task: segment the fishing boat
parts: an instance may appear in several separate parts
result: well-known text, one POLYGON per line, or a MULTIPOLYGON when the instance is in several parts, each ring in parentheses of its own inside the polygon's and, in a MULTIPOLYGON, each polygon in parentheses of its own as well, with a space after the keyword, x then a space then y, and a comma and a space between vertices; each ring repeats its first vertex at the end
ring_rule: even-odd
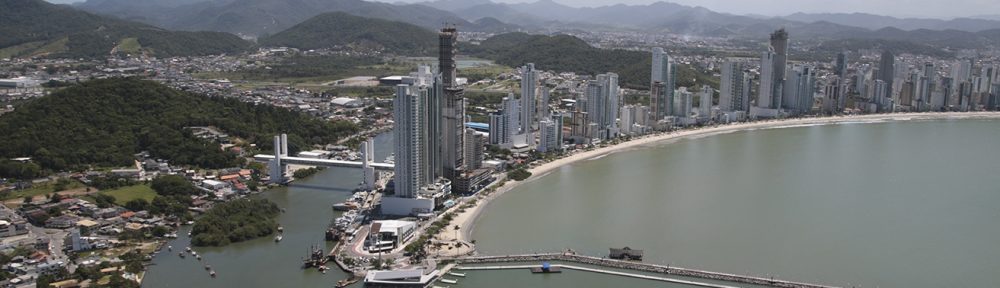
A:
POLYGON ((168 252, 172 252, 172 246, 168 246, 167 249, 168 247, 168 252))
POLYGON ((327 263, 328 259, 321 247, 314 245, 310 247, 311 251, 307 259, 303 259, 303 269, 313 268, 314 267, 318 268, 323 266, 327 263))
POLYGON ((185 254, 181 252, 178 253, 178 254, 180 258, 185 258, 185 254))
POLYGON ((211 271, 211 266, 207 264, 204 266, 204 267, 206 271, 211 271))
POLYGON ((200 261, 202 260, 202 257, 199 255, 195 255, 197 260, 200 261))
POLYGON ((278 226, 277 229, 277 230, 279 233, 283 232, 283 228, 282 226, 278 226))
POLYGON ((282 235, 277 235, 274 239, 275 242, 279 242, 283 239, 282 235))
POLYGON ((212 269, 209 273, 212 278, 215 278, 216 276, 216 272, 213 270, 212 269))
POLYGON ((191 252, 192 250, 190 246, 189 246, 185 248, 187 252, 191 252))

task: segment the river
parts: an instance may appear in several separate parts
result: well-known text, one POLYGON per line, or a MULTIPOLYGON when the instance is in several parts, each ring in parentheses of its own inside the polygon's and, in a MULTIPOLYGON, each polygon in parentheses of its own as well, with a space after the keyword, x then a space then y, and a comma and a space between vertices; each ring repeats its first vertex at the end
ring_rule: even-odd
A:
MULTIPOLYGON (((165 249, 155 256, 143 282, 143 287, 153 288, 172 287, 332 287, 336 281, 345 278, 346 274, 337 269, 332 269, 325 275, 313 269, 301 270, 301 260, 307 256, 311 245, 323 245, 328 252, 333 245, 324 241, 324 233, 332 218, 341 213, 332 210, 332 204, 345 201, 361 180, 360 169, 340 168, 328 168, 308 178, 294 182, 288 187, 275 188, 255 196, 269 199, 287 211, 277 218, 284 229, 283 240, 276 244, 270 236, 220 247, 198 247, 194 248, 204 259, 200 262, 190 256, 182 259, 177 254, 190 244, 186 234, 190 227, 185 225, 179 233, 180 237, 168 243, 175 250, 168 254, 165 249), (217 278, 211 278, 202 266, 208 263, 217 273, 217 278)), ((380 162, 392 152, 392 133, 385 133, 375 138, 376 158, 380 162)))
MULTIPOLYGON (((624 152, 559 168, 508 193, 491 203, 477 223, 472 236, 482 254, 513 254, 571 248, 585 255, 607 256, 609 246, 644 249, 646 262, 833 285, 871 287, 1000 287, 1000 231, 996 223, 1000 218, 1000 152, 1000 120, 946 120, 866 124, 846 124, 747 131, 678 141, 653 148, 624 152)), ((523 271, 470 273, 466 287, 507 287, 502 280, 522 275, 532 280, 522 286, 567 287, 608 287, 607 276, 552 275, 541 278, 523 271)))

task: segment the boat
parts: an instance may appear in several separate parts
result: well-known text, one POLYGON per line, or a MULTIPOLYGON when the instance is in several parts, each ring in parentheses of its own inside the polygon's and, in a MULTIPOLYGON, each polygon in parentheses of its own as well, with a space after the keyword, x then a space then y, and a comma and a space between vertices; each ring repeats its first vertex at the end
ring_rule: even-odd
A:
POLYGON ((213 270, 212 269, 209 273, 212 278, 215 278, 216 276, 216 272, 213 270))
POLYGON ((282 226, 278 226, 277 229, 278 232, 283 232, 283 228, 282 226))
POLYGON ((457 282, 459 281, 450 279, 443 278, 439 280, 442 281, 440 282, 451 284, 457 284, 457 282))
POLYGON ((189 246, 185 248, 187 252, 191 252, 192 250, 190 246, 189 246))
POLYGON ((329 258, 325 254, 322 248, 318 246, 314 245, 310 247, 311 251, 308 257, 303 260, 303 269, 313 268, 314 267, 318 268, 324 266, 327 262, 329 258))
POLYGON ((178 254, 180 258, 185 258, 185 254, 181 252, 178 253, 178 254))
POLYGON ((199 255, 195 255, 197 260, 201 261, 202 259, 203 258, 199 255))
POLYGON ((168 252, 172 252, 172 246, 168 246, 168 252))
POLYGON ((206 271, 211 271, 211 266, 207 264, 204 266, 204 267, 206 271))
POLYGON ((452 276, 463 277, 467 276, 463 273, 449 272, 447 274, 452 276))
POLYGON ((282 239, 283 238, 282 235, 277 235, 274 239, 275 242, 280 242, 282 239))

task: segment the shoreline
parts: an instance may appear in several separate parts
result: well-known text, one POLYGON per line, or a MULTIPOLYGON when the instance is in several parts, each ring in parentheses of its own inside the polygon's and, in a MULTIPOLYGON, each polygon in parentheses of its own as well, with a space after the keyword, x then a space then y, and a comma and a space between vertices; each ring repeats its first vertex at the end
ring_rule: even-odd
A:
POLYGON ((455 234, 451 231, 439 233, 444 241, 455 240, 466 243, 471 243, 475 224, 481 215, 495 199, 521 185, 543 177, 554 170, 580 161, 596 159, 615 153, 654 147, 669 144, 671 140, 690 139, 696 137, 705 137, 728 133, 764 129, 776 129, 818 125, 844 124, 856 123, 860 124, 899 121, 960 119, 1000 119, 1000 112, 944 112, 873 114, 782 119, 751 122, 742 122, 652 134, 616 144, 575 153, 527 169, 533 175, 523 181, 515 181, 509 180, 488 196, 473 196, 477 201, 475 205, 456 215, 452 223, 459 225, 458 237, 447 237, 455 234))

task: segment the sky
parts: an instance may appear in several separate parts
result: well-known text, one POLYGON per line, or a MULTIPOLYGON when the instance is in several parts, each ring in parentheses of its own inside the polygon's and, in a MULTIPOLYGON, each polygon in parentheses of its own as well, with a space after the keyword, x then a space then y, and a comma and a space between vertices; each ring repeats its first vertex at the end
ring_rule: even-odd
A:
MULTIPOLYGON (((942 18, 967 17, 977 15, 1000 15, 1000 3, 996 0, 664 0, 666 1, 691 6, 701 6, 714 11, 735 14, 755 14, 769 16, 782 16, 799 12, 815 13, 840 12, 850 13, 857 12, 898 17, 942 18)), ((555 2, 570 6, 593 6, 614 5, 611 3, 636 4, 649 4, 658 0, 554 0, 555 2)), ((496 2, 514 3, 521 2, 531 2, 535 0, 492 0, 496 2)), ((425 0, 401 0, 405 2, 421 2, 425 0)))
MULTIPOLYGON (((754 14, 768 16, 782 16, 798 12, 817 13, 833 12, 838 13, 848 13, 857 12, 898 17, 914 17, 947 19, 957 17, 967 17, 977 15, 1000 15, 1000 5, 997 0, 667 0, 671 2, 692 6, 702 6, 714 11, 735 14, 754 14)), ((579 7, 610 5, 614 3, 633 4, 649 4, 658 0, 553 0, 564 5, 579 7)), ((384 2, 423 2, 429 0, 380 0, 384 2)), ((533 1, 535 0, 492 0, 496 2, 512 3, 533 1)), ((54 3, 67 3, 78 2, 83 0, 45 0, 54 3)))

